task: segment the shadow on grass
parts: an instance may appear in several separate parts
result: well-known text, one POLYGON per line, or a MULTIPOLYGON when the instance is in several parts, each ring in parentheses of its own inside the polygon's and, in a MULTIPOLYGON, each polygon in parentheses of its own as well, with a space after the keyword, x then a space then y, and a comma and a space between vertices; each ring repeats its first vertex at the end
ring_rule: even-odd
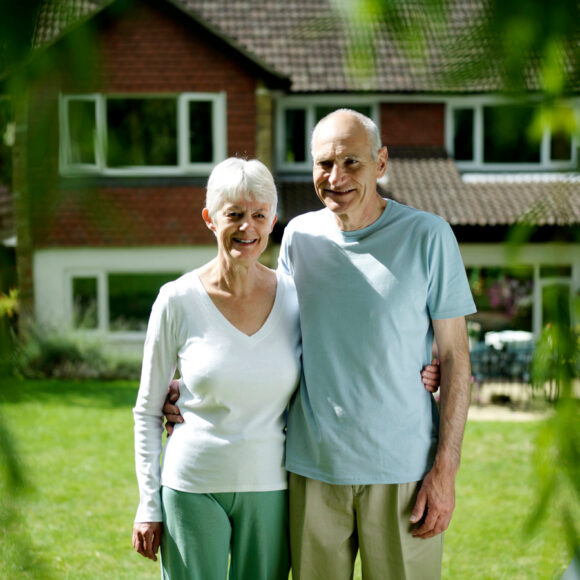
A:
POLYGON ((131 407, 135 404, 139 382, 133 381, 95 381, 25 380, 14 378, 0 381, 0 404, 14 404, 26 402, 35 402, 48 405, 53 404, 81 407, 104 408, 131 407))

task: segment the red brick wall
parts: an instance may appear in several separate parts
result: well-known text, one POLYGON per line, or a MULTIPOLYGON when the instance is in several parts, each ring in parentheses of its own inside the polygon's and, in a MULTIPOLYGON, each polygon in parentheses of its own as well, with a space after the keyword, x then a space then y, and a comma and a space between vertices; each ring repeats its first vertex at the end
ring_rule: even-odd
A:
POLYGON ((123 247, 192 245, 215 243, 215 238, 205 225, 201 215, 205 193, 205 189, 180 186, 160 188, 136 187, 120 187, 70 189, 62 191, 48 219, 41 220, 41 216, 35 216, 45 245, 51 247, 72 247, 77 246, 102 247, 123 247))
POLYGON ((99 42, 103 65, 103 84, 108 92, 125 93, 227 92, 228 154, 253 154, 255 149, 255 79, 244 68, 235 52, 209 34, 184 14, 169 7, 167 12, 136 2, 135 9, 124 17, 111 22, 103 31, 99 42))
POLYGON ((381 108, 381 134, 384 142, 387 146, 400 147, 444 147, 445 140, 444 127, 444 104, 436 103, 382 103, 381 108))
MULTIPOLYGON (((184 185, 186 178, 180 177, 173 186, 169 177, 162 184, 148 186, 145 178, 140 178, 138 187, 128 186, 124 178, 108 179, 107 187, 70 187, 68 178, 61 178, 61 188, 57 186, 58 130, 55 123, 57 90, 67 93, 100 92, 122 94, 144 93, 148 94, 192 92, 227 92, 228 155, 255 155, 255 91, 256 79, 248 65, 237 53, 168 3, 158 7, 146 2, 136 2, 129 13, 111 18, 107 10, 89 23, 97 25, 94 38, 87 32, 87 45, 99 67, 82 77, 67 75, 67 66, 60 65, 61 87, 44 92, 41 99, 50 113, 51 131, 43 131, 41 138, 45 155, 34 155, 31 170, 43 176, 45 187, 39 182, 32 212, 34 227, 34 245, 38 247, 184 245, 213 243, 214 238, 200 218, 206 190, 197 178, 196 185, 184 185)), ((66 52, 66 46, 55 49, 66 52)))

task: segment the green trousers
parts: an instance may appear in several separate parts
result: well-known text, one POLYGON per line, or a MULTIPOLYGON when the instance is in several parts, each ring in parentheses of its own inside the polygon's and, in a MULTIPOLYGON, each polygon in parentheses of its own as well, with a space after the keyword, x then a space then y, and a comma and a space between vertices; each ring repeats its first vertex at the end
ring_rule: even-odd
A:
POLYGON ((161 555, 162 577, 166 580, 262 580, 287 580, 289 571, 288 498, 287 491, 198 494, 180 492, 162 487, 163 522, 164 526, 161 541, 161 555))

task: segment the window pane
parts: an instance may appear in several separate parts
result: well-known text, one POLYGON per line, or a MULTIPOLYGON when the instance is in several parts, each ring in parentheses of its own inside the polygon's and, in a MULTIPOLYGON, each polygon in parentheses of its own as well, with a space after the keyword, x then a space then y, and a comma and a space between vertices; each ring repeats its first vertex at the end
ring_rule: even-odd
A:
POLYGON ((540 265, 540 278, 560 277, 564 277, 569 278, 572 274, 572 269, 570 265, 561 264, 563 265, 540 265))
POLYGON ((68 161, 72 164, 96 164, 95 140, 96 132, 96 105, 95 101, 89 100, 68 100, 68 119, 70 154, 70 158, 68 161))
POLYGON ((533 269, 529 267, 507 268, 471 268, 467 269, 471 288, 478 312, 468 319, 477 322, 481 332, 480 340, 487 331, 517 330, 532 331, 533 281, 533 269))
POLYGON ((551 154, 550 156, 552 161, 570 161, 572 157, 572 140, 570 134, 563 132, 557 132, 552 134, 551 139, 551 154))
POLYGON ((73 303, 73 324, 75 328, 94 329, 98 328, 97 287, 97 277, 75 277, 72 281, 73 303))
POLYGON ((190 163, 212 162, 214 149, 212 125, 212 102, 208 101, 191 101, 189 104, 189 117, 190 163))
POLYGON ((285 134, 286 140, 284 160, 289 163, 302 162, 306 161, 307 157, 306 132, 306 111, 302 109, 290 109, 285 111, 285 134))
POLYGON ((108 141, 107 163, 109 167, 156 166, 176 166, 178 161, 177 150, 177 102, 175 98, 138 98, 134 99, 107 99, 107 119, 108 141))
POLYGON ((567 284, 553 284, 542 287, 542 323, 544 327, 548 324, 558 325, 562 328, 569 328, 571 323, 570 300, 570 286, 567 284))
POLYGON ((493 107, 484 107, 483 111, 484 137, 484 163, 540 163, 540 142, 531 142, 527 136, 527 131, 531 124, 534 111, 531 107, 497 106, 493 107))
POLYGON ((152 306, 162 285, 179 277, 182 273, 145 273, 141 274, 109 274, 108 278, 109 294, 109 328, 113 331, 138 331, 146 329, 152 306))
POLYGON ((454 158, 459 161, 472 161, 474 156, 473 142, 474 138, 474 109, 455 109, 453 113, 454 146, 454 158))

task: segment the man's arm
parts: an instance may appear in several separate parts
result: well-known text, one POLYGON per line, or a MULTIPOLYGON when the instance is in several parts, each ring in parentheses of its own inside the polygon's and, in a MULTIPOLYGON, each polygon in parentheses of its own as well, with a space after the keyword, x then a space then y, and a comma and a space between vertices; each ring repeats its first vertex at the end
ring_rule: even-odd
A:
POLYGON ((460 464, 461 448, 470 399, 470 361, 466 325, 464 317, 432 321, 438 348, 441 367, 440 422, 438 449, 432 469, 426 476, 419 491, 416 503, 411 518, 411 523, 424 522, 412 532, 415 537, 426 538, 432 537, 446 530, 449 525, 455 504, 455 479, 460 464))
POLYGON ((183 423, 183 418, 180 413, 179 409, 175 404, 179 398, 180 394, 179 387, 179 380, 173 380, 169 385, 167 395, 162 410, 165 416, 166 420, 165 426, 168 436, 172 435, 175 423, 183 423))

